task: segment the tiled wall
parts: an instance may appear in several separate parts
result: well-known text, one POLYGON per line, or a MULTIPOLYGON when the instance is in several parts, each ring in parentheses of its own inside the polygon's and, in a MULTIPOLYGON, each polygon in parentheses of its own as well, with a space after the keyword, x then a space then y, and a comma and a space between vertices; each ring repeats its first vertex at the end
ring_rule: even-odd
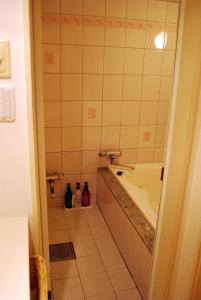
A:
POLYGON ((65 182, 89 181, 92 194, 96 195, 96 168, 103 163, 98 156, 99 149, 122 149, 121 163, 161 161, 163 158, 173 77, 179 7, 180 3, 154 0, 42 0, 42 10, 44 65, 44 93, 47 172, 62 171, 65 175, 63 183, 57 182, 57 200, 51 199, 51 205, 60 204, 59 199, 65 187, 65 182), (167 32, 167 41, 165 50, 155 49, 154 38, 161 32, 167 32))

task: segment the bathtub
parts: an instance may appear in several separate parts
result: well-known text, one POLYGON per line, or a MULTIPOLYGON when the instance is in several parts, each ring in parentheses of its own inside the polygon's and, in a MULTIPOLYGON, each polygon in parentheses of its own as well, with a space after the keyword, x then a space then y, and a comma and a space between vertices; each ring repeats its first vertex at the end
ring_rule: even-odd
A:
POLYGON ((154 247, 156 227, 158 209, 159 205, 161 186, 160 176, 162 163, 145 163, 143 164, 134 164, 135 170, 133 171, 120 166, 110 166, 98 169, 97 184, 97 203, 102 213, 116 243, 142 296, 143 300, 148 300, 150 282, 154 247), (117 176, 116 173, 121 170, 123 172, 122 176, 117 176))
POLYGON ((134 170, 129 169, 116 165, 110 165, 109 168, 120 183, 144 215, 145 217, 154 229, 156 228, 160 199, 162 183, 160 179, 161 173, 162 163, 140 163, 133 165, 128 165, 134 167, 134 170), (124 173, 120 176, 117 176, 117 171, 121 171, 124 173))

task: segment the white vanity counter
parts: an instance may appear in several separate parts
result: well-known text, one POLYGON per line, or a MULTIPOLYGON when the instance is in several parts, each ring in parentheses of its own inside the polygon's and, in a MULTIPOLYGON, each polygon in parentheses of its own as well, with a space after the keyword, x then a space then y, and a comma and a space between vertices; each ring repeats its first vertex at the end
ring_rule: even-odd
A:
POLYGON ((0 221, 0 299, 5 300, 30 300, 29 283, 29 250, 28 227, 28 220, 25 216, 21 218, 1 218, 0 221))

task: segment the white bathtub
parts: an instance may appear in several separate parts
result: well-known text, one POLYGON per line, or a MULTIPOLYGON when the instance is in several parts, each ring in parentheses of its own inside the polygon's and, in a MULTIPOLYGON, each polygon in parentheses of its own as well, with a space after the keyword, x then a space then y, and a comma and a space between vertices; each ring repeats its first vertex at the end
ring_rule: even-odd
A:
POLYGON ((152 225, 154 229, 156 228, 158 211, 159 207, 161 191, 162 182, 160 179, 161 173, 162 163, 138 163, 140 164, 129 165, 135 167, 135 170, 129 170, 126 168, 116 165, 110 165, 109 168, 114 174, 120 183, 144 215, 148 222, 152 225), (117 171, 123 171, 123 174, 120 176, 117 175, 117 171))

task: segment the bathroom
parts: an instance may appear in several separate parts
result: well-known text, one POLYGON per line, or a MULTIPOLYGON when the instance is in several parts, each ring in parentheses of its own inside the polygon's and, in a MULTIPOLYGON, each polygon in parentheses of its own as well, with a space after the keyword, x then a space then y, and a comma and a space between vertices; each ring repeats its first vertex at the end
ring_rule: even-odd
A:
MULTIPOLYGON (((32 92, 28 83, 27 91, 30 97, 35 97, 28 115, 29 123, 27 129, 32 146, 29 154, 30 160, 32 196, 44 201, 32 202, 33 228, 33 253, 40 253, 45 257, 47 270, 49 297, 55 300, 61 299, 112 300, 181 299, 178 290, 165 295, 167 283, 174 269, 168 268, 168 249, 172 256, 175 248, 176 229, 182 224, 177 224, 177 213, 182 211, 182 199, 176 206, 171 200, 174 185, 174 198, 179 195, 179 189, 185 180, 182 169, 187 176, 190 166, 187 162, 191 152, 194 133, 188 145, 184 137, 196 132, 196 127, 192 120, 196 115, 197 98, 190 102, 190 94, 193 84, 190 79, 196 76, 199 55, 192 46, 197 38, 189 37, 188 28, 184 30, 184 21, 192 20, 192 14, 186 14, 184 1, 144 0, 34 0, 32 6, 24 5, 27 12, 31 9, 32 13, 25 15, 24 20, 32 34, 24 33, 29 50, 35 52, 31 62, 35 72, 32 78, 30 66, 26 65, 28 77, 34 86, 32 92), (151 186, 149 193, 155 196, 153 187, 154 173, 157 168, 157 201, 142 211, 144 200, 140 198, 138 204, 131 204, 131 193, 119 184, 128 176, 128 186, 131 179, 136 182, 135 173, 143 171, 147 174, 143 178, 144 182, 137 182, 139 194, 151 186), (85 208, 79 207, 64 210, 64 200, 67 183, 71 183, 71 188, 74 193, 77 181, 81 184, 81 192, 86 181, 89 186, 91 205, 85 208), (49 263, 49 246, 62 243, 73 243, 76 258, 49 263), (189 59, 188 44, 195 58, 191 66, 186 63, 189 59), (181 100, 182 96, 189 97, 184 107, 181 100), (184 68, 189 70, 189 78, 184 78, 184 68), (163 182, 161 177, 162 167, 165 167, 163 182), (115 177, 117 170, 122 172, 119 178, 115 177), (125 204, 119 199, 119 195, 124 196, 125 204), (190 86, 188 92, 184 89, 188 82, 190 86), (35 124, 30 134, 31 123, 35 124), (161 270, 161 263, 167 272, 161 270), (188 115, 190 106, 193 112, 188 115)), ((174 273, 175 279, 179 286, 179 277, 183 269, 178 267, 174 273)), ((196 21, 189 30, 193 30, 197 25, 196 4, 192 6, 196 21)), ((182 255, 176 261, 180 267, 182 255)), ((195 171, 191 165, 191 172, 195 171)))

